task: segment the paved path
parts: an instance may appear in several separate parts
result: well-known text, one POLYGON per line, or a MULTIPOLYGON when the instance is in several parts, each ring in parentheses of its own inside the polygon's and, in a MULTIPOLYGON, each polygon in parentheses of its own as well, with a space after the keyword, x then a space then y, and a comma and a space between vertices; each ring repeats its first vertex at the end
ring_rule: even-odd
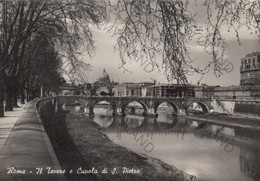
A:
POLYGON ((0 125, 1 134, 0 165, 0 181, 46 181, 44 180, 53 181, 62 181, 66 178, 61 174, 48 174, 46 168, 50 167, 55 170, 60 170, 60 166, 54 152, 51 144, 36 110, 36 101, 31 101, 24 106, 23 109, 17 109, 13 112, 7 112, 5 118, 1 118, 0 125), (43 169, 43 173, 37 172, 37 168, 43 169))
POLYGON ((14 108, 14 111, 8 111, 4 113, 5 115, 5 117, 1 117, 0 120, 0 152, 3 147, 5 142, 14 126, 14 125, 17 121, 20 115, 22 115, 23 111, 23 107, 26 105, 19 105, 22 107, 18 108, 14 108))

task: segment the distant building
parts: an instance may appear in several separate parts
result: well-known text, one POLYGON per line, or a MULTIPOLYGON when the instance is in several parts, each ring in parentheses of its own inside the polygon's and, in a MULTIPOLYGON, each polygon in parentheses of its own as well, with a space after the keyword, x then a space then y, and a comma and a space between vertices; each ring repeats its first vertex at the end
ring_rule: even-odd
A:
POLYGON ((148 90, 150 86, 154 85, 154 83, 148 82, 142 82, 138 83, 132 83, 127 85, 127 96, 135 96, 144 97, 148 96, 148 90))
POLYGON ((241 60, 240 75, 241 73, 240 85, 247 86, 256 85, 260 85, 260 52, 254 52, 252 53, 247 55, 243 58, 241 60))
POLYGON ((126 95, 127 89, 126 87, 128 86, 125 84, 119 84, 115 86, 114 89, 114 96, 121 97, 125 97, 127 94, 126 95))
POLYGON ((107 86, 110 85, 110 77, 106 71, 105 69, 104 69, 101 76, 99 77, 98 82, 99 84, 103 86, 107 86))
POLYGON ((159 84, 149 87, 148 95, 149 95, 157 97, 195 97, 195 86, 191 85, 187 85, 169 84, 159 84))
POLYGON ((241 60, 240 74, 241 74, 240 82, 240 86, 227 86, 223 87, 217 86, 207 86, 203 85, 196 88, 196 97, 201 98, 206 98, 213 97, 219 99, 224 99, 251 100, 259 100, 260 98, 260 52, 254 52, 250 54, 248 54, 243 58, 241 60))
POLYGON ((214 93, 215 89, 216 88, 221 86, 210 86, 203 84, 200 86, 196 86, 195 91, 195 97, 198 98, 210 98, 214 97, 214 93))
POLYGON ((94 82, 91 90, 91 94, 94 95, 103 95, 101 96, 108 95, 114 95, 114 94, 113 90, 115 85, 117 85, 117 83, 114 83, 116 82, 110 80, 110 76, 109 75, 106 71, 105 69, 104 69, 101 75, 96 82, 94 82))
POLYGON ((259 87, 238 86, 237 86, 228 86, 224 87, 218 87, 214 89, 214 97, 220 99, 231 99, 248 100, 255 100, 260 98, 260 91, 259 87))
POLYGON ((73 95, 77 89, 77 86, 76 86, 72 84, 65 83, 61 86, 60 90, 61 88, 61 95, 73 95))
POLYGON ((160 84, 154 85, 154 83, 152 82, 141 82, 139 83, 127 83, 119 84, 114 87, 114 95, 117 96, 126 96, 147 97, 152 96, 159 97, 195 97, 195 86, 191 85, 187 85, 167 84, 160 84))
POLYGON ((148 88, 155 83, 147 82, 141 82, 139 83, 127 83, 119 84, 114 87, 114 96, 120 96, 118 97, 123 96, 121 97, 128 96, 144 97, 148 96, 148 88))
POLYGON ((141 96, 144 97, 150 96, 149 93, 149 88, 155 84, 156 83, 150 82, 143 82, 138 84, 142 84, 140 85, 141 87, 141 96))

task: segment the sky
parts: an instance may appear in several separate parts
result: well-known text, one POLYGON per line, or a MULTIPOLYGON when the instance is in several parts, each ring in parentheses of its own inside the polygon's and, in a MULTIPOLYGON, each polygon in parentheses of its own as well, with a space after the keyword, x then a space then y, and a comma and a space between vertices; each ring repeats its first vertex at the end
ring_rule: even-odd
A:
MULTIPOLYGON (((85 56, 85 60, 92 65, 92 71, 88 72, 88 79, 90 83, 96 81, 102 73, 103 69, 110 75, 110 79, 120 83, 127 82, 152 82, 154 78, 159 83, 168 83, 163 71, 159 71, 148 61, 144 60, 143 62, 137 61, 127 62, 125 67, 129 71, 124 71, 124 69, 120 68, 121 61, 119 57, 119 52, 114 50, 114 47, 116 43, 116 38, 113 33, 106 30, 99 30, 95 29, 93 32, 96 50, 94 57, 90 60, 88 56, 85 56)), ((252 52, 260 51, 260 40, 258 32, 250 31, 242 27, 239 32, 240 36, 241 45, 237 43, 235 32, 227 32, 227 27, 223 26, 224 37, 227 42, 227 48, 225 56, 228 60, 225 65, 233 66, 235 68, 230 72, 224 72, 218 79, 212 71, 203 76, 200 74, 191 73, 188 77, 188 82, 195 85, 201 79, 200 83, 204 83, 210 85, 218 85, 222 86, 239 85, 240 79, 240 73, 239 71, 241 58, 252 52)), ((207 55, 202 47, 195 43, 199 37, 194 37, 193 41, 188 44, 191 53, 191 57, 196 60, 196 65, 199 67, 204 65, 212 58, 207 55)), ((200 6, 192 6, 192 11, 197 14, 197 18, 199 22, 199 26, 201 27, 205 26, 205 9, 200 6)))

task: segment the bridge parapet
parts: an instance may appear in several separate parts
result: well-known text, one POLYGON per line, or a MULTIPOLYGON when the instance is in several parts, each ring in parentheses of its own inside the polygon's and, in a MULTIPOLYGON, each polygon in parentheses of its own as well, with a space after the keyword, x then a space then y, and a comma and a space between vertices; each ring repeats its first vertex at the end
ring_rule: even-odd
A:
POLYGON ((73 95, 58 95, 54 97, 69 98, 82 99, 80 98, 88 99, 92 99, 96 100, 96 99, 100 100, 105 99, 109 99, 113 100, 122 99, 137 100, 135 99, 148 100, 167 100, 171 99, 176 100, 202 100, 200 101, 207 100, 212 100, 212 98, 203 98, 187 97, 181 98, 183 97, 149 97, 131 96, 120 97, 116 96, 91 96, 73 95))

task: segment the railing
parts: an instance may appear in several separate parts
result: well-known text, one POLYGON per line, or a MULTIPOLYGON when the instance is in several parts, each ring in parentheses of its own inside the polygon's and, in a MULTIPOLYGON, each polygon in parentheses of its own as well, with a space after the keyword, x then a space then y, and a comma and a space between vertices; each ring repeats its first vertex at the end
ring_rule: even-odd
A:
POLYGON ((103 99, 101 100, 107 99, 116 100, 120 99, 135 100, 174 100, 172 99, 177 100, 212 100, 212 98, 204 98, 186 97, 148 97, 130 96, 119 97, 117 96, 95 96, 71 95, 59 95, 55 97, 62 97, 67 98, 71 97, 80 98, 95 99, 103 99))

